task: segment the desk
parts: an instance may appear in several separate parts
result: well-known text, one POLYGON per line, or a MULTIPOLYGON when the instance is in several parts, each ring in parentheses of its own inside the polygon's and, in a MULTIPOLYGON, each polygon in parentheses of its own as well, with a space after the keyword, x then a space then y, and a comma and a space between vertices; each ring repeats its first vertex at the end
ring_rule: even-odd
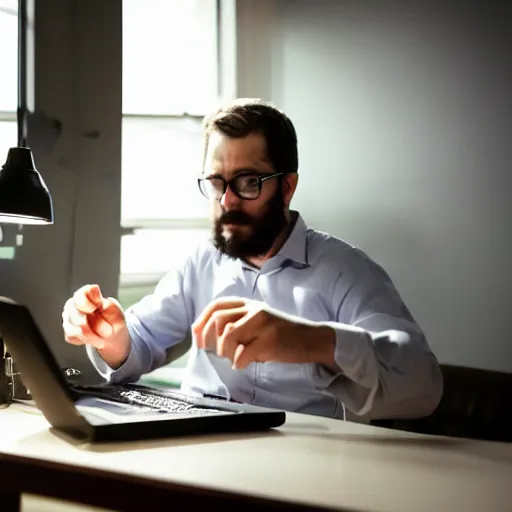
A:
POLYGON ((255 510, 294 507, 310 510, 328 509, 371 512, 506 511, 512 510, 512 445, 508 444, 426 436, 299 414, 288 414, 287 422, 277 430, 258 434, 217 435, 165 440, 98 445, 77 442, 52 430, 39 411, 16 405, 0 411, 0 475, 1 511, 7 512, 8 496, 14 509, 19 492, 33 493, 118 510, 171 510, 171 504, 184 497, 187 511, 217 505, 224 510, 255 510))

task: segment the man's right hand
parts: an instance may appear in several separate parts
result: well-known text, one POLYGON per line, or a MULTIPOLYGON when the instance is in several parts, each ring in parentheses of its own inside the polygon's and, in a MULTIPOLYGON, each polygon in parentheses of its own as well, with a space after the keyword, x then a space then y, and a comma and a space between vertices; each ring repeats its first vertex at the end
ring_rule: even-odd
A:
POLYGON ((130 339, 123 310, 118 301, 112 298, 104 298, 98 285, 87 285, 78 289, 70 299, 65 303, 62 314, 62 323, 65 340, 69 343, 75 345, 90 345, 96 348, 101 356, 110 367, 115 369, 122 365, 130 353, 130 339))

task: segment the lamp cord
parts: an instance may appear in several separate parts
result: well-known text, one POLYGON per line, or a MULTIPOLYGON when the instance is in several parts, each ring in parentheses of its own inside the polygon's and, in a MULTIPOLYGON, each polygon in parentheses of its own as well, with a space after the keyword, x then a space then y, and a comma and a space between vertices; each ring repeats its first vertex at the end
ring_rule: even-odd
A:
POLYGON ((27 58, 27 0, 18 0, 18 88, 18 102, 17 113, 18 135, 18 147, 27 147, 27 58))

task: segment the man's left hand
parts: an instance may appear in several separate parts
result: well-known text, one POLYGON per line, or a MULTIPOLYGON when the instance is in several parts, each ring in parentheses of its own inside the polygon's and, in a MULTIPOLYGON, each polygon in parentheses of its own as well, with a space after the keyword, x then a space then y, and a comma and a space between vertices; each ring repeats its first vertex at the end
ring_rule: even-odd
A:
POLYGON ((264 362, 271 361, 289 363, 323 363, 330 364, 334 354, 335 332, 328 327, 304 323, 294 317, 290 318, 270 308, 261 302, 237 297, 216 299, 207 306, 192 327, 198 348, 215 352, 218 356, 230 359, 234 368, 242 369, 252 362, 264 362))

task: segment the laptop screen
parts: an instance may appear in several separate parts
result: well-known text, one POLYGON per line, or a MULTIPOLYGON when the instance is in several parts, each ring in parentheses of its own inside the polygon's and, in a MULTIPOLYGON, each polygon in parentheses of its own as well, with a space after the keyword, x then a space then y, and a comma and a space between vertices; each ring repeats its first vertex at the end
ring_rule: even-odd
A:
POLYGON ((27 307, 5 297, 0 297, 0 335, 3 339, 7 350, 14 359, 24 382, 39 409, 54 427, 72 428, 74 424, 81 427, 85 421, 79 414, 75 408, 73 399, 62 371, 27 307))

